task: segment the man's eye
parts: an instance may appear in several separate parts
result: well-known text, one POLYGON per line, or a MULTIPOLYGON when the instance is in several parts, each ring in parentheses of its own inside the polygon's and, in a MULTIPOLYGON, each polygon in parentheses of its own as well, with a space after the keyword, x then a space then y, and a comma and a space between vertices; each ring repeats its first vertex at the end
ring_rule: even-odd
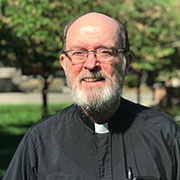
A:
POLYGON ((74 51, 73 54, 82 54, 84 52, 80 51, 74 51))
POLYGON ((84 51, 74 51, 72 54, 73 56, 80 55, 84 55, 84 51))
POLYGON ((102 53, 107 54, 111 54, 111 52, 109 51, 102 51, 102 53))
POLYGON ((101 49, 100 54, 107 55, 112 55, 112 51, 110 50, 102 50, 101 49))

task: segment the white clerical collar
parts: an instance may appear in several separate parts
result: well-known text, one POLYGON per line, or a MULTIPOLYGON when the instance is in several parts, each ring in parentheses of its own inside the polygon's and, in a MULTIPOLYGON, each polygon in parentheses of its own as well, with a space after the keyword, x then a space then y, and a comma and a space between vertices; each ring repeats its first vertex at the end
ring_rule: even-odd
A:
POLYGON ((94 123, 95 128, 95 132, 99 134, 104 134, 109 132, 108 123, 100 124, 94 123))

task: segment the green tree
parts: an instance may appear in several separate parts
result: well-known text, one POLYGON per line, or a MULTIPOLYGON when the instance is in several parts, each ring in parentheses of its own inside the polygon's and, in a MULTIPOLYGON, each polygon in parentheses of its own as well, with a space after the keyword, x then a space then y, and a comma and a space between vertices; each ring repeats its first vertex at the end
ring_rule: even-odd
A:
POLYGON ((44 101, 43 105, 44 109, 43 115, 47 115, 47 98, 48 78, 50 74, 54 74, 55 70, 59 67, 59 53, 62 46, 61 41, 63 28, 66 22, 78 16, 91 11, 101 12, 112 16, 117 17, 127 25, 131 47, 135 57, 132 67, 133 71, 130 72, 137 76, 138 76, 136 86, 140 87, 142 81, 142 77, 146 77, 153 72, 158 75, 158 72, 178 69, 179 63, 176 57, 179 57, 180 19, 179 13, 180 5, 179 0, 158 0, 160 1, 153 0, 149 1, 139 0, 94 0, 90 1, 86 0, 71 0, 67 1, 51 0, 0 0, 1 9, 0 20, 0 26, 3 27, 0 33, 9 32, 7 36, 2 34, 1 46, 8 47, 6 51, 0 52, 0 56, 4 58, 9 58, 10 64, 15 64, 20 66, 23 70, 23 72, 31 74, 41 74, 44 79, 44 87, 42 92, 44 101), (9 46, 7 42, 11 42, 9 46))
MULTIPOLYGON (((12 46, 13 58, 9 59, 10 64, 18 66, 22 68, 24 74, 39 74, 43 77, 44 81, 44 86, 42 90, 43 104, 43 116, 47 116, 47 98, 48 88, 49 82, 48 77, 56 72, 57 69, 59 69, 59 53, 61 49, 62 45, 61 41, 63 29, 65 24, 70 20, 77 16, 86 12, 91 11, 97 9, 99 3, 94 0, 90 4, 85 0, 73 0, 69 1, 47 0, 7 0, 9 1, 0 0, 2 10, 3 8, 3 12, 1 15, 1 19, 4 19, 6 28, 11 30, 10 35, 8 40, 5 34, 3 34, 3 42, 10 43, 5 45, 8 48, 12 46)), ((1 58, 5 60, 9 56, 6 54, 1 58)), ((10 53, 11 51, 9 48, 6 52, 10 53)), ((6 30, 2 31, 5 32, 6 30)))
MULTIPOLYGON (((158 0, 160 1, 153 0, 149 1, 137 0, 125 0, 120 3, 116 1, 113 6, 111 1, 106 1, 107 5, 109 2, 112 6, 109 6, 110 13, 127 23, 127 27, 129 32, 129 36, 131 47, 132 52, 134 53, 135 59, 133 63, 132 62, 132 67, 134 75, 138 76, 136 86, 140 89, 141 82, 143 77, 148 77, 149 73, 152 78, 152 72, 157 75, 163 71, 169 72, 173 70, 177 70, 179 67, 179 58, 180 22, 179 10, 180 8, 180 2, 177 0, 170 0, 172 1, 164 0, 158 0)), ((140 92, 138 92, 138 99, 140 102, 140 92)))

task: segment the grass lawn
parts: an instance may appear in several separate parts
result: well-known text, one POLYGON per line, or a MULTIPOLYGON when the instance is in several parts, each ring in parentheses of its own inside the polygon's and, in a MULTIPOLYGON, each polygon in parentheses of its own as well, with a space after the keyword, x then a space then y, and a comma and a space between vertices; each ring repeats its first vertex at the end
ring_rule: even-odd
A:
MULTIPOLYGON (((41 119, 42 113, 41 105, 0 105, 0 178, 1 180, 3 176, 18 145, 24 134, 30 126, 36 122, 41 119)), ((69 105, 70 104, 51 104, 48 106, 49 114, 53 114, 61 109, 62 109, 69 105)))
MULTIPOLYGON (((41 109, 41 105, 0 105, 0 179, 2 178, 17 147, 24 134, 30 126, 36 122, 41 119, 42 110, 41 109)), ((168 109, 162 109, 158 107, 154 107, 154 108, 165 112, 170 114, 170 115, 174 117, 180 115, 180 108, 178 107, 172 107, 168 109)), ((62 109, 69 105, 70 104, 49 104, 49 115, 53 114, 61 109, 62 109)))

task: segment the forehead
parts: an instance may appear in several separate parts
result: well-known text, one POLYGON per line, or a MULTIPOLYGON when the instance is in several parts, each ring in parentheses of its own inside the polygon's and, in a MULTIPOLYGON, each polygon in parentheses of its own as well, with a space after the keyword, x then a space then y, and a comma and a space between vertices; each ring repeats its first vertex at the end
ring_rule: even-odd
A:
POLYGON ((67 33, 67 37, 66 42, 67 46, 78 46, 79 44, 90 45, 94 44, 98 45, 106 44, 110 46, 114 46, 112 45, 117 42, 117 36, 119 28, 119 27, 116 21, 108 16, 96 14, 92 14, 80 18, 75 21, 69 28, 67 33))

